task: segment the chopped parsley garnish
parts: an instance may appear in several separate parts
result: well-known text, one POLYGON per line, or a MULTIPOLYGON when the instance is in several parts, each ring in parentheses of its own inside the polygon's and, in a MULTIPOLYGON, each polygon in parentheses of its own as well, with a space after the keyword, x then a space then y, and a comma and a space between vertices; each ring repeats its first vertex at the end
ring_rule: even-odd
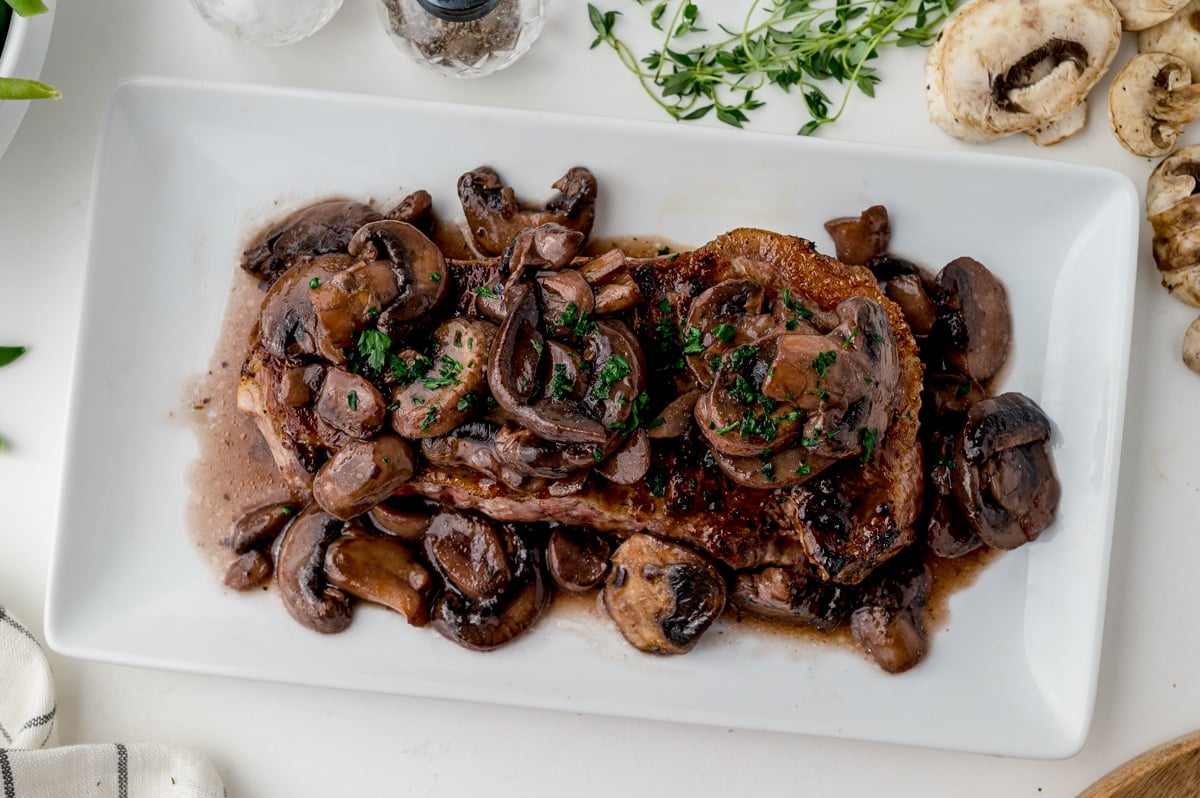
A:
POLYGON ((868 340, 874 343, 883 343, 884 339, 882 335, 872 332, 868 334, 868 340))
POLYGON ((499 297, 489 286, 480 286, 475 289, 476 295, 494 299, 499 297))
POLYGON ((577 304, 573 302, 569 302, 564 310, 554 322, 556 326, 567 328, 572 327, 579 321, 579 310, 577 304))
POLYGON ((310 289, 317 289, 320 285, 320 278, 314 276, 308 283, 310 289))
POLYGON ((746 404, 752 404, 758 396, 757 392, 748 380, 740 374, 735 376, 733 387, 729 389, 729 394, 735 399, 741 403, 746 404))
POLYGON ((716 429, 717 434, 723 435, 736 429, 741 425, 741 421, 735 421, 716 429))
POLYGON ((803 306, 800 302, 792 298, 790 289, 786 288, 782 290, 782 298, 786 307, 797 315, 801 319, 809 319, 814 315, 812 311, 803 306))
POLYGON ((851 330, 849 335, 843 343, 841 348, 847 349, 851 346, 855 338, 860 333, 860 328, 856 325, 851 330))
POLYGON ((955 394, 956 397, 963 397, 969 394, 972 388, 972 383, 968 381, 964 381, 959 383, 956 389, 955 394))
POLYGON ((811 467, 806 464, 802 464, 796 468, 795 473, 801 475, 807 475, 811 474, 811 467))
POLYGON ((862 443, 863 447, 862 462, 866 463, 870 461, 871 457, 879 442, 879 436, 876 430, 863 428, 862 433, 862 443))
POLYGON ((539 357, 543 354, 544 350, 544 345, 539 339, 533 338, 531 342, 533 348, 539 357))
POLYGON ((454 342, 454 346, 458 347, 462 345, 462 334, 461 330, 455 332, 454 342))
POLYGON ((350 390, 347 395, 347 403, 351 411, 357 411, 358 407, 358 396, 356 390, 350 390))
POLYGON ((478 402, 480 398, 479 395, 473 392, 468 392, 459 399, 456 405, 457 410, 461 412, 465 412, 478 402))
POLYGON ((442 355, 439 362, 439 371, 436 377, 425 376, 420 379, 422 386, 431 391, 459 384, 458 376, 461 372, 462 364, 446 355, 442 355))
POLYGON ((373 318, 378 317, 380 312, 378 308, 374 306, 369 306, 365 309, 368 316, 373 318))
POLYGON ((289 505, 284 505, 280 507, 280 512, 285 516, 289 516, 294 512, 293 508, 289 505))
POLYGON ((399 409, 400 405, 400 401, 393 401, 387 405, 386 410, 390 412, 393 412, 399 409))
POLYGON ((837 354, 834 350, 820 352, 818 356, 811 361, 811 365, 816 371, 819 379, 824 379, 828 368, 836 362, 837 354))
POLYGON ((723 323, 712 329, 712 335, 723 343, 728 343, 732 342, 736 334, 736 328, 733 324, 723 323))
POLYGON ((364 330, 359 336, 357 344, 358 352, 365 358, 367 366, 374 371, 381 371, 388 361, 392 341, 387 334, 376 330, 364 330))
POLYGON ((646 477, 647 486, 651 495, 657 498, 661 498, 665 496, 666 488, 666 477, 665 473, 657 469, 653 469, 646 477))
POLYGON ((730 369, 737 371, 754 360, 758 353, 758 347, 752 346, 743 346, 734 350, 728 355, 727 364, 730 369))
POLYGON ((702 330, 698 327, 693 325, 688 327, 683 339, 682 348, 682 352, 686 355, 704 353, 705 347, 702 341, 703 335, 702 330))
POLYGON ((565 399, 573 393, 574 385, 574 380, 568 377, 566 365, 561 363, 554 365, 549 387, 550 396, 555 399, 565 399))
POLYGON ((630 364, 623 356, 614 353, 610 355, 597 375, 596 384, 590 394, 597 399, 605 399, 609 397, 613 385, 626 376, 632 371, 630 364))
POLYGON ((665 245, 661 245, 656 252, 656 256, 661 256, 671 254, 671 248, 665 245))
POLYGON ((785 322, 785 326, 788 331, 793 331, 797 329, 799 322, 794 319, 790 319, 785 322))
POLYGON ((437 405, 429 407, 420 425, 420 430, 425 433, 437 418, 437 405))
POLYGON ((642 391, 632 400, 630 414, 626 421, 614 423, 612 429, 618 431, 631 431, 641 426, 649 428, 666 422, 662 419, 652 419, 644 416, 648 407, 650 398, 648 393, 642 391))
POLYGON ((435 283, 440 282, 441 277, 440 273, 434 272, 430 274, 430 280, 435 283))
POLYGON ((775 468, 772 462, 764 462, 761 467, 761 473, 768 482, 773 482, 775 477, 775 468))
POLYGON ((415 356, 411 362, 393 354, 390 359, 390 368, 394 376, 400 384, 405 386, 413 382, 429 371, 433 364, 428 358, 422 355, 415 356))
POLYGON ((594 447, 592 451, 592 454, 595 462, 601 462, 603 459, 603 453, 601 449, 594 447))
POLYGON ((710 369, 715 372, 720 370, 724 362, 720 354, 712 356, 710 359, 708 364, 710 369))

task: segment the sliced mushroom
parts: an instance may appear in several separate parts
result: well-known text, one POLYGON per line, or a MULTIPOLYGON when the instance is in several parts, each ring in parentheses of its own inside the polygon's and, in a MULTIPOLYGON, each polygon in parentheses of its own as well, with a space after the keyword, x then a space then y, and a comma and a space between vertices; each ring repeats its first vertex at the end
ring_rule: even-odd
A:
POLYGON ((702 394, 700 390, 693 390, 682 394, 671 401, 654 420, 649 427, 648 434, 651 439, 666 439, 683 437, 691 427, 693 421, 695 405, 702 394))
POLYGON ((602 594, 604 606, 625 638, 639 650, 657 654, 681 654, 689 652, 724 609, 726 594, 725 580, 709 560, 685 546, 639 533, 629 537, 613 554, 611 569, 602 594))
POLYGON ((422 500, 404 499, 391 499, 377 505, 367 512, 367 516, 375 528, 402 541, 413 543, 421 541, 433 515, 433 509, 422 500))
POLYGON ((961 257, 946 265, 936 278, 936 299, 938 314, 933 333, 943 349, 947 361, 960 372, 978 382, 985 383, 1000 371, 1008 357, 1012 338, 1012 320, 1006 291, 1003 284, 982 264, 968 257, 961 257))
POLYGON ((828 632, 838 627, 852 611, 852 592, 845 586, 822 581, 807 563, 789 567, 771 566, 756 572, 738 572, 730 598, 731 604, 751 614, 790 624, 811 626, 823 632, 828 632))
POLYGON ((886 252, 890 242, 890 224, 886 207, 881 205, 875 205, 864 210, 859 217, 840 217, 825 222, 824 227, 834 240, 837 259, 845 263, 855 265, 866 265, 869 261, 882 255, 886 252))
POLYGON ((945 132, 964 141, 980 143, 1018 132, 1033 133, 1071 114, 1099 80, 1115 56, 1120 40, 1121 18, 1109 0, 1080 0, 1071 4, 1046 0, 982 0, 962 6, 949 20, 926 56, 926 96, 932 120, 945 132))
POLYGON ((252 549, 243 553, 227 566, 223 580, 226 586, 239 591, 247 591, 263 585, 270 580, 273 573, 273 567, 271 559, 262 550, 252 549))
POLYGON ((528 271, 535 270, 557 271, 570 263, 583 245, 584 237, 582 233, 554 223, 548 223, 523 230, 516 235, 504 252, 501 259, 502 270, 510 275, 510 283, 522 279, 528 271))
MULTIPOLYGON (((1193 75, 1200 75, 1200 0, 1192 0, 1180 8, 1169 18, 1139 32, 1138 37, 1138 51, 1142 53, 1159 52, 1172 54, 1184 60, 1193 75)), ((1173 1, 1163 5, 1176 5, 1173 1)))
POLYGON ((593 530, 580 527, 560 527, 554 530, 548 541, 546 561, 549 573, 556 586, 565 592, 575 594, 585 593, 599 586, 607 572, 612 549, 608 541, 593 530))
POLYGON ((506 590, 514 577, 508 561, 504 543, 492 524, 484 517, 458 512, 449 511, 439 513, 432 518, 424 538, 425 555, 441 575, 457 590, 470 600, 476 602, 495 599, 506 590))
POLYGON ((386 405, 378 390, 366 378, 341 368, 330 368, 327 373, 314 408, 317 415, 336 429, 354 438, 364 439, 375 435, 381 428, 386 417, 386 405))
POLYGON ((546 607, 550 598, 538 554, 510 524, 498 529, 482 517, 447 511, 434 516, 425 540, 425 555, 446 580, 447 588, 435 602, 432 615, 434 628, 441 634, 463 646, 475 650, 490 650, 510 641, 533 625, 546 607))
POLYGON ((317 364, 312 365, 292 367, 283 370, 275 387, 275 397, 279 404, 285 407, 297 408, 306 406, 311 402, 315 393, 319 391, 324 381, 326 368, 317 364))
POLYGON ((319 328, 317 314, 312 302, 312 291, 338 273, 350 267, 355 262, 351 257, 338 254, 306 259, 290 269, 274 283, 263 300, 259 320, 259 339, 266 350, 277 357, 299 354, 318 354, 329 349, 322 346, 323 331, 319 328))
POLYGON ((504 185, 495 171, 485 166, 461 175, 458 184, 458 194, 476 247, 485 255, 499 256, 516 235, 524 229, 548 223, 556 223, 581 233, 586 237, 590 233, 594 219, 597 185, 594 177, 586 168, 574 167, 552 185, 558 192, 541 208, 526 208, 519 205, 513 189, 504 185))
POLYGON ((406 438, 417 439, 444 435, 465 422, 482 407, 487 393, 487 376, 488 363, 497 327, 489 322, 467 317, 455 317, 440 324, 433 332, 434 357, 428 370, 421 376, 395 392, 393 396, 394 407, 391 423, 394 430, 406 438))
POLYGON ((972 530, 987 544, 996 548, 1011 549, 1033 540, 1053 522, 1061 491, 1048 450, 1051 427, 1045 413, 1029 398, 1017 393, 1007 393, 978 403, 969 410, 956 450, 953 474, 954 493, 972 530))
POLYGON ((330 515, 345 520, 366 512, 394 493, 399 486, 411 478, 415 464, 413 451, 407 442, 395 435, 384 434, 373 440, 352 442, 338 452, 320 468, 313 481, 313 496, 318 505, 330 515))
POLYGON ((513 424, 505 424, 496 431, 493 441, 495 455, 503 466, 519 474, 550 479, 562 479, 593 465, 604 457, 605 450, 593 444, 565 444, 546 441, 527 429, 513 424))
POLYGON ((1152 173, 1148 181, 1146 198, 1147 216, 1153 228, 1152 251, 1157 267, 1163 274, 1163 282, 1175 297, 1189 304, 1200 305, 1200 299, 1192 288, 1196 283, 1195 275, 1200 264, 1200 171, 1200 144, 1183 148, 1163 160, 1152 173))
POLYGON ((296 514, 296 505, 290 502, 268 504, 246 513, 236 521, 227 545, 235 553, 241 555, 253 549, 259 549, 270 546, 296 514))
POLYGON ((851 616, 851 630, 855 640, 871 658, 886 672, 895 674, 909 670, 923 659, 927 651, 928 643, 920 615, 910 609, 894 609, 872 606, 857 608, 851 616))
POLYGON ((644 429, 636 429, 622 446, 595 466, 594 471, 613 483, 624 485, 633 485, 642 481, 649 469, 651 456, 649 437, 644 429))
POLYGON ((383 215, 386 219, 408 223, 417 228, 427 235, 432 233, 435 222, 431 195, 426 190, 418 190, 406 196, 392 208, 383 215))
POLYGON ((319 340, 320 354, 325 358, 336 363, 345 362, 345 352, 355 346, 362 330, 375 323, 375 318, 399 296, 401 286, 392 267, 387 261, 359 261, 347 269, 331 276, 312 288, 309 295, 323 334, 319 340))
POLYGON ((750 279, 732 279, 723 281, 709 288, 695 298, 689 308, 684 331, 686 360, 691 370, 702 387, 707 388, 712 385, 714 377, 712 363, 713 355, 749 343, 751 339, 744 329, 745 320, 763 312, 765 305, 765 292, 762 285, 750 279))
POLYGON ((350 254, 367 261, 380 260, 389 262, 398 284, 398 297, 380 313, 378 320, 380 328, 388 332, 405 331, 426 321, 448 294, 451 275, 439 248, 417 228, 408 223, 390 220, 383 220, 365 225, 355 233, 348 246, 350 254))
POLYGON ((336 633, 345 629, 352 620, 350 599, 340 589, 328 584, 324 569, 325 554, 329 546, 342 532, 343 522, 312 504, 302 511, 288 527, 279 544, 275 580, 285 607, 295 620, 307 627, 321 633, 336 633))
POLYGON ((1200 86, 1193 85, 1191 71, 1184 60, 1168 53, 1143 53, 1132 58, 1113 79, 1109 96, 1109 120, 1113 132, 1124 147, 1136 155, 1147 157, 1163 156, 1172 151, 1183 128, 1200 114, 1200 86))
POLYGON ((612 280, 619 275, 626 273, 627 267, 627 261, 624 252, 618 248, 613 248, 579 266, 579 270, 592 286, 601 286, 612 280))
POLYGON ((619 430, 629 421, 637 398, 646 390, 647 365, 640 342, 625 323, 614 319, 601 319, 594 323, 594 330, 586 336, 585 360, 592 364, 592 381, 582 404, 590 416, 598 418, 603 428, 619 430))
POLYGON ((780 450, 771 449, 756 456, 739 457, 727 455, 715 448, 710 450, 714 462, 730 480, 746 487, 763 490, 796 486, 804 483, 820 474, 836 462, 835 458, 814 453, 802 445, 794 445, 780 450))
POLYGON ((421 452, 428 462, 435 465, 450 467, 466 467, 495 479, 510 488, 525 488, 530 481, 530 475, 518 472, 501 460, 495 445, 495 438, 500 428, 496 423, 477 419, 460 426, 442 437, 421 439, 421 452))
POLYGON ((541 388, 541 360, 545 347, 545 338, 540 329, 540 313, 535 292, 529 283, 518 283, 508 291, 506 301, 508 313, 495 338, 487 366, 487 380, 495 400, 519 422, 542 439, 552 442, 603 445, 606 441, 604 426, 585 415, 573 402, 552 398, 533 401, 541 388))
POLYGON ((365 224, 382 219, 381 214, 371 207, 355 201, 334 199, 319 202, 301 209, 261 233, 250 245, 244 254, 241 266, 245 270, 273 281, 290 266, 294 258, 303 255, 320 255, 345 251, 353 234, 365 224))
POLYGON ((1177 13, 1186 4, 1188 0, 1112 0, 1122 19, 1124 30, 1141 31, 1167 20, 1177 13))
POLYGON ((596 297, 591 286, 579 271, 571 269, 539 274, 535 280, 538 287, 541 301, 543 318, 548 331, 553 337, 570 339, 575 337, 575 329, 580 320, 589 318, 596 311, 596 297))
POLYGON ((411 625, 420 627, 428 623, 429 600, 435 586, 432 576, 427 569, 416 560, 410 550, 396 538, 358 533, 344 535, 331 543, 326 552, 324 564, 326 577, 331 584, 360 599, 385 606, 403 615, 411 625))
POLYGON ((919 338, 929 335, 936 317, 936 306, 929 294, 929 287, 933 282, 933 276, 912 262, 896 257, 886 255, 872 260, 868 266, 879 281, 885 295, 899 305, 914 335, 919 338))
POLYGON ((626 311, 644 302, 644 296, 640 288, 631 278, 623 277, 601 286, 596 293, 595 313, 599 315, 610 315, 626 311))
POLYGON ((1184 335, 1182 349, 1182 358, 1185 365, 1194 372, 1200 374, 1200 317, 1190 324, 1184 335))

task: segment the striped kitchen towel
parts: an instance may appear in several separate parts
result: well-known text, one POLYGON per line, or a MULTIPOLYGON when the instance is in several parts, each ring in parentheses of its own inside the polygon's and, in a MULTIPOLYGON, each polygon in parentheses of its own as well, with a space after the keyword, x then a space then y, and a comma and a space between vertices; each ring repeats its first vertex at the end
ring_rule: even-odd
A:
POLYGON ((198 798, 225 798, 224 788, 212 765, 192 752, 151 744, 98 744, 55 747, 57 709, 52 675, 44 652, 33 635, 0 605, 0 797, 5 798, 198 798))

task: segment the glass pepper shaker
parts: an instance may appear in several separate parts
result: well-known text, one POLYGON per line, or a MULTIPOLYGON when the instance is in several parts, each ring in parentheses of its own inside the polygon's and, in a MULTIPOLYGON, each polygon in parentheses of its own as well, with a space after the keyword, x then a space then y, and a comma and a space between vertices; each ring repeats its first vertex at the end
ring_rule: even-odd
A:
POLYGON ((544 0, 378 0, 382 21, 396 46, 416 61, 446 75, 467 78, 483 76, 508 66, 527 51, 540 33, 544 22, 544 0))

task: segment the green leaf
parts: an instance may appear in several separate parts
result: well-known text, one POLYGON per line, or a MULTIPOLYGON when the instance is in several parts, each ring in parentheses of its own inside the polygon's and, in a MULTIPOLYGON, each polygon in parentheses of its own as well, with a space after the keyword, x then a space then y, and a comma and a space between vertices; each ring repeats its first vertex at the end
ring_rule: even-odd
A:
POLYGON ((62 96, 60 91, 50 85, 34 80, 15 78, 0 78, 0 100, 21 100, 58 99, 62 96))
POLYGON ((0 367, 6 366, 19 358, 26 353, 27 348, 23 346, 0 346, 0 367))
POLYGON ((45 13, 49 10, 42 0, 4 0, 19 16, 32 16, 45 13))

